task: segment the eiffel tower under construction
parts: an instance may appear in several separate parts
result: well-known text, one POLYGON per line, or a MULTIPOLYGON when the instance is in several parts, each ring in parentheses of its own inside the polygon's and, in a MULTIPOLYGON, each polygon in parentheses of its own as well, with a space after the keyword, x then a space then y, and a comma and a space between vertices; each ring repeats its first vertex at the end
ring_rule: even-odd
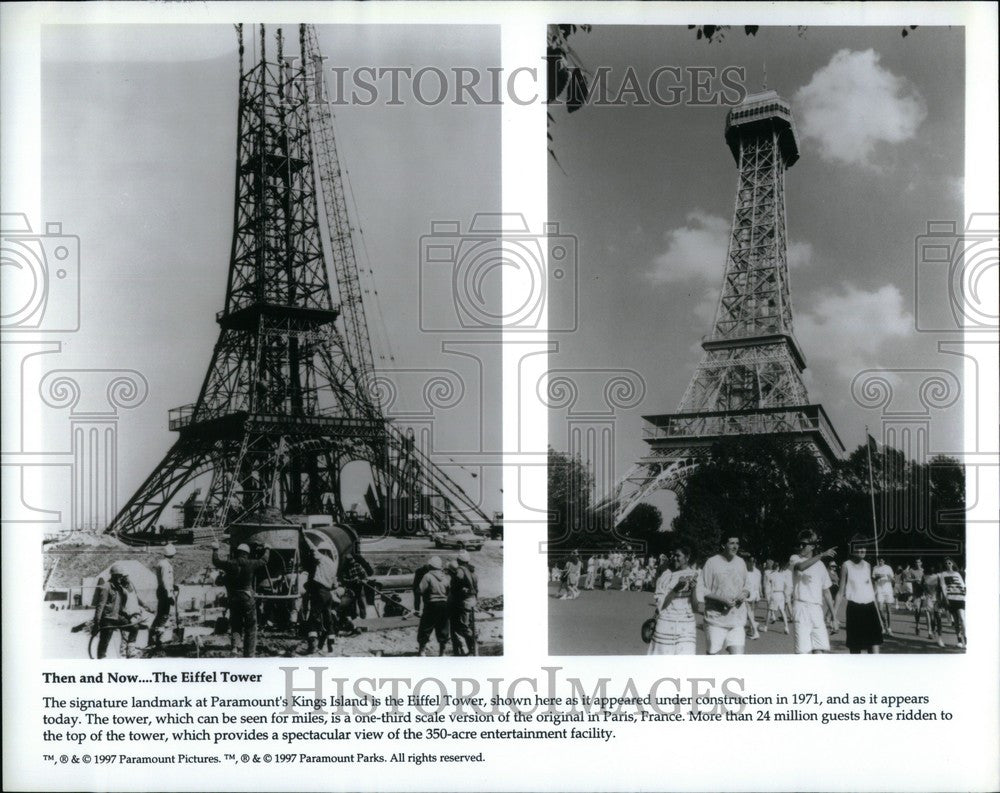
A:
POLYGON ((702 342, 704 355, 675 413, 645 416, 648 426, 643 430, 649 453, 631 468, 608 501, 616 506, 615 524, 619 524, 637 504, 656 490, 676 487, 718 440, 735 436, 763 435, 781 437, 810 448, 820 459, 829 462, 843 454, 844 447, 821 405, 811 404, 801 375, 807 362, 794 336, 788 271, 784 187, 785 171, 799 159, 799 148, 791 106, 772 90, 750 95, 728 112, 724 138, 738 166, 736 200, 721 291, 711 332, 702 342))
POLYGON ((196 479, 209 483, 190 525, 220 531, 250 516, 325 513, 341 521, 346 516, 340 495, 340 471, 349 461, 367 461, 373 474, 368 502, 381 531, 400 530, 399 515, 393 525, 393 504, 406 503, 441 531, 456 523, 489 524, 490 520, 453 480, 435 466, 409 435, 382 415, 344 185, 329 106, 322 98, 322 61, 314 28, 298 26, 298 58, 285 57, 283 31, 276 30, 274 60, 268 60, 264 25, 259 26, 259 59, 244 68, 243 28, 239 25, 239 110, 234 223, 225 304, 215 317, 221 330, 197 402, 169 411, 169 429, 179 434, 175 443, 106 529, 126 543, 145 542, 169 504, 196 479), (339 303, 334 303, 327 263, 331 264, 339 303))

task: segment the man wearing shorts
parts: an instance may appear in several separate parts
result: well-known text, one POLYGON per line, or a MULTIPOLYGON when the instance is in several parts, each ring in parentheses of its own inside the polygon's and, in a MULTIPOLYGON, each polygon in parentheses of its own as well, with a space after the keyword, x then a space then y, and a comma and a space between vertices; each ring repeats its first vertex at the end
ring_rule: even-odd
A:
POLYGON ((794 621, 795 653, 801 654, 830 652, 829 636, 824 619, 824 605, 830 614, 832 630, 836 631, 840 628, 834 611, 830 588, 832 583, 826 565, 821 561, 825 558, 835 556, 836 548, 830 548, 816 556, 814 552, 819 538, 811 531, 804 531, 799 536, 799 552, 790 556, 789 565, 793 573, 794 621))
POLYGON ((952 617, 956 634, 958 648, 965 648, 967 640, 965 618, 966 585, 954 561, 947 557, 944 561, 944 570, 939 574, 941 597, 952 617))
POLYGON ((778 612, 784 624, 785 635, 790 633, 789 623, 787 611, 787 600, 789 585, 788 581, 787 570, 779 568, 778 563, 770 562, 771 568, 766 578, 765 595, 767 602, 767 613, 763 629, 767 630, 770 623, 775 621, 774 613, 778 612))
POLYGON ((891 607, 895 601, 893 586, 894 575, 891 566, 887 565, 883 557, 877 557, 875 566, 872 571, 872 576, 874 580, 876 604, 882 612, 885 631, 888 636, 892 636, 891 621, 891 607))
POLYGON ((708 654, 715 655, 725 649, 731 654, 741 654, 745 652, 747 611, 745 602, 750 593, 747 587, 748 572, 745 562, 738 555, 740 541, 737 536, 729 536, 724 539, 722 552, 708 559, 699 576, 696 588, 696 600, 704 606, 705 617, 704 621, 708 654))

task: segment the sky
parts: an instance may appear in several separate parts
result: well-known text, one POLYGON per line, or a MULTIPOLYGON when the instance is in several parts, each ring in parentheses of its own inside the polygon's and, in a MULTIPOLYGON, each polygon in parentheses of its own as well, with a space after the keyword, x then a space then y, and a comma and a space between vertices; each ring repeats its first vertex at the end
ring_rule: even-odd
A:
MULTIPOLYGON (((745 68, 748 92, 772 88, 791 103, 798 130, 800 159, 786 174, 785 192, 794 329, 809 365, 804 374, 811 401, 822 403, 848 450, 862 443, 866 423, 878 439, 890 413, 916 411, 929 417, 929 449, 910 449, 911 456, 961 450, 961 401, 946 408, 924 408, 919 393, 924 380, 941 376, 956 386, 962 359, 938 352, 938 342, 957 334, 918 332, 916 241, 931 221, 963 219, 964 39, 962 28, 918 28, 903 38, 899 28, 761 28, 754 38, 735 27, 720 41, 699 40, 685 27, 597 27, 569 38, 577 60, 593 74, 607 66, 610 86, 619 86, 631 65, 643 84, 659 66, 745 68), (852 393, 852 380, 865 370, 878 370, 893 392, 889 405, 863 407, 852 393)), ((552 366, 573 370, 602 368, 634 371, 644 384, 628 407, 615 410, 613 459, 617 476, 644 453, 641 415, 674 412, 702 356, 701 338, 710 332, 723 271, 735 195, 737 168, 723 138, 727 105, 639 105, 587 106, 571 115, 561 108, 553 112, 548 215, 576 239, 578 298, 553 286, 549 327, 568 326, 567 316, 578 316, 576 331, 552 334, 559 347, 552 366)), ((921 293, 942 306, 947 299, 944 281, 925 269, 919 270, 921 293)), ((550 419, 550 441, 557 450, 569 449, 565 409, 550 419)), ((670 512, 670 496, 655 502, 670 512)))
MULTIPOLYGON (((167 409, 196 401, 218 333, 214 313, 223 307, 232 233, 237 111, 237 42, 233 26, 46 26, 43 35, 42 107, 43 215, 81 238, 81 329, 66 340, 58 366, 138 369, 150 383, 148 399, 119 417, 119 504, 123 503, 165 454, 175 436, 167 430, 167 409)), ((350 103, 334 108, 337 143, 351 192, 349 205, 363 277, 370 331, 383 356, 375 364, 394 380, 399 398, 387 410, 404 424, 427 426, 424 386, 438 376, 450 380, 452 391, 433 411, 433 456, 489 512, 501 509, 500 476, 496 463, 500 443, 498 337, 494 331, 477 335, 484 344, 462 346, 475 333, 421 330, 421 316, 444 318, 434 327, 456 327, 449 268, 421 271, 421 242, 436 221, 458 221, 465 230, 475 213, 500 211, 500 107, 423 105, 404 91, 402 104, 390 105, 384 92, 369 106, 350 103)), ((397 67, 473 68, 483 71, 499 62, 499 31, 493 26, 320 26, 318 37, 328 68, 397 67)), ((66 411, 44 417, 52 445, 66 445, 66 411)), ((344 474, 347 504, 359 498, 364 479, 357 472, 344 474)), ((247 25, 245 58, 251 62, 258 38, 247 25)), ((297 26, 288 26, 285 52, 297 50, 297 26)), ((427 82, 424 96, 433 96, 434 82, 427 82)))

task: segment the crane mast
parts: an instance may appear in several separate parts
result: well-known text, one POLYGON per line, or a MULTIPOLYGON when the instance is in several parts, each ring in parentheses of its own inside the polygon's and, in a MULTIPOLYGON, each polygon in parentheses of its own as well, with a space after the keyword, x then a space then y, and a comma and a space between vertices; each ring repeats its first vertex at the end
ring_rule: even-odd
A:
POLYGON ((306 80, 314 87, 317 101, 307 102, 316 169, 326 216, 330 252, 340 303, 341 318, 343 323, 348 366, 359 404, 373 418, 382 416, 378 391, 373 385, 375 367, 365 310, 356 255, 347 207, 346 191, 333 128, 332 112, 325 98, 323 87, 323 63, 314 26, 302 24, 300 28, 300 43, 306 80))

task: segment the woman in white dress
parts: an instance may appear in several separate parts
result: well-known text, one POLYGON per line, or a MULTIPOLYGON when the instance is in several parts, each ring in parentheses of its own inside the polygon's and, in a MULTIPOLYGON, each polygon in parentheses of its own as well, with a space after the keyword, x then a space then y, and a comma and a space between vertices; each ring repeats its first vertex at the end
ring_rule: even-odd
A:
POLYGON ((687 546, 679 546, 672 554, 673 568, 662 573, 656 584, 656 622, 653 636, 647 654, 696 654, 695 643, 696 632, 694 610, 694 594, 697 572, 690 564, 691 551, 687 546))

